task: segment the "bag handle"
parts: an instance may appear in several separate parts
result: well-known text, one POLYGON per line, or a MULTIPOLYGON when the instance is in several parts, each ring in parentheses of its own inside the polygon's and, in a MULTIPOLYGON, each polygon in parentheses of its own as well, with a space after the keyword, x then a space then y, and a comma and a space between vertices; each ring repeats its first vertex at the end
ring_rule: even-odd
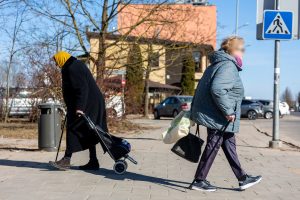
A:
POLYGON ((221 132, 224 133, 228 127, 230 125, 231 121, 228 121, 225 126, 222 127, 221 132))
POLYGON ((195 135, 199 137, 200 139, 200 127, 198 123, 197 126, 195 135))

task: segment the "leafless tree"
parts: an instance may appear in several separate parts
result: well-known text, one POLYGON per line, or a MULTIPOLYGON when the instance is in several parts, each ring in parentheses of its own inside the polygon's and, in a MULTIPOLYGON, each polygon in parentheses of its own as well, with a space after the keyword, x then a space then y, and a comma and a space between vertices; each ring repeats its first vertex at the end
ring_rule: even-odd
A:
MULTIPOLYGON (((29 7, 31 12, 40 19, 46 19, 56 27, 60 27, 57 35, 53 36, 53 41, 49 40, 44 44, 56 44, 56 48, 51 48, 52 53, 57 50, 64 49, 76 54, 85 54, 92 68, 95 68, 96 78, 98 85, 105 91, 103 81, 110 77, 115 70, 121 68, 118 64, 120 60, 124 60, 124 53, 116 54, 112 54, 107 50, 113 47, 119 47, 123 53, 128 51, 128 44, 126 48, 122 42, 127 40, 128 36, 132 35, 141 25, 145 24, 147 25, 143 32, 136 37, 137 43, 140 38, 151 38, 155 41, 160 39, 160 32, 164 33, 168 30, 170 30, 166 39, 172 41, 174 34, 181 27, 176 25, 184 22, 190 16, 187 8, 180 17, 175 20, 170 17, 175 13, 183 10, 179 7, 175 9, 168 6, 171 1, 165 0, 157 0, 153 1, 141 0, 137 1, 131 0, 124 1, 114 0, 89 1, 77 0, 19 0, 29 7), (126 27, 116 27, 116 19, 119 13, 126 9, 132 3, 148 3, 154 5, 146 11, 148 12, 136 13, 136 17, 138 20, 126 27), (97 46, 94 51, 89 51, 89 39, 87 36, 86 32, 91 30, 97 34, 98 41, 97 46), (121 36, 116 39, 108 43, 107 40, 110 34, 121 36), (162 11, 169 11, 169 15, 165 16, 161 15, 162 11), (115 63, 106 64, 111 60, 115 63), (152 35, 147 35, 148 31, 152 35), (61 42, 53 42, 55 40, 61 42)), ((149 78, 151 73, 157 70, 149 64, 145 64, 145 96, 148 97, 149 85, 149 78)), ((202 38, 203 44, 214 36, 213 30, 211 35, 202 38)), ((145 98, 145 116, 148 112, 148 98, 145 98)), ((181 49, 187 45, 175 46, 169 45, 168 48, 181 49)), ((143 61, 151 63, 151 55, 143 61)), ((164 52, 156 49, 162 57, 164 52)), ((147 51, 151 51, 152 46, 150 43, 147 51)), ((198 25, 202 25, 203 21, 199 20, 198 25)), ((51 28, 46 30, 51 32, 51 28)))
MULTIPOLYGON (((55 1, 50 3, 46 0, 21 0, 27 5, 37 14, 40 16, 44 16, 53 21, 63 24, 66 28, 75 38, 81 49, 72 49, 80 52, 80 51, 87 55, 89 60, 91 60, 96 67, 96 77, 97 83, 101 86, 106 74, 106 62, 107 58, 106 53, 107 48, 116 44, 118 40, 111 44, 106 44, 106 37, 108 33, 116 33, 120 30, 109 30, 109 28, 113 26, 115 22, 117 14, 133 1, 131 0, 125 1, 111 0, 93 1, 71 0, 67 0, 55 1), (97 52, 90 52, 88 46, 88 39, 85 34, 87 25, 91 31, 93 30, 99 33, 98 36, 99 40, 97 52), (57 9, 58 6, 62 9, 57 9), (90 56, 93 54, 97 56, 90 56), (53 8, 55 4, 56 8, 53 8)), ((149 12, 146 16, 144 16, 123 34, 121 34, 125 37, 137 26, 147 20, 153 12, 149 12)), ((157 9, 167 1, 163 1, 154 6, 153 10, 157 9)))
POLYGON ((6 28, 2 29, 6 34, 8 38, 8 41, 10 45, 8 51, 8 60, 4 69, 6 82, 5 87, 6 94, 5 95, 5 101, 4 116, 4 120, 6 123, 8 118, 9 112, 9 107, 10 87, 10 81, 12 73, 12 69, 15 63, 15 58, 16 54, 26 48, 25 46, 19 46, 20 40, 19 36, 20 37, 23 30, 22 30, 24 22, 27 20, 26 15, 26 8, 22 7, 16 7, 16 9, 13 16, 14 17, 13 24, 12 28, 6 28))
POLYGON ((287 104, 291 107, 295 106, 294 105, 294 101, 292 91, 291 92, 290 88, 287 87, 284 91, 282 95, 282 101, 287 102, 287 104))

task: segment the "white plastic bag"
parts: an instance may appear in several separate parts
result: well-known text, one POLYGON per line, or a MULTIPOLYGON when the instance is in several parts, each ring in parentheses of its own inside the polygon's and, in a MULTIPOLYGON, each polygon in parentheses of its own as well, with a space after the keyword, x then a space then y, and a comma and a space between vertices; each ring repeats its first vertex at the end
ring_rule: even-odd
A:
POLYGON ((180 139, 188 135, 190 127, 191 125, 192 127, 193 123, 190 119, 190 111, 182 111, 172 120, 171 125, 168 129, 168 130, 163 133, 162 134, 162 138, 164 143, 167 144, 171 144, 176 142, 180 139))

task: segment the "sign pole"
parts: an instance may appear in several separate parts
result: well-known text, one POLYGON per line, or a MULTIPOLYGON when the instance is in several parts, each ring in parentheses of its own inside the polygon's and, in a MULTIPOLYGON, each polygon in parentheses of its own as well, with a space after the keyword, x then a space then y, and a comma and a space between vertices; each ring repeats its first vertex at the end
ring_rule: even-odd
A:
MULTIPOLYGON (((270 141, 269 146, 272 148, 280 148, 282 144, 281 140, 280 142, 279 131, 279 104, 280 84, 280 40, 275 40, 275 44, 274 67, 274 94, 273 99, 274 97, 273 110, 273 134, 272 141, 270 141)), ((279 10, 280 8, 280 0, 276 0, 276 10, 279 10)))

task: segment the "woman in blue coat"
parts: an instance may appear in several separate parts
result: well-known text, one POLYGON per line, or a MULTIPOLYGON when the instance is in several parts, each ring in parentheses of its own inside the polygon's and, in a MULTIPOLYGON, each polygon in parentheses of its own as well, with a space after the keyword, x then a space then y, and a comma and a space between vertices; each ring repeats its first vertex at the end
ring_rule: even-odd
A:
POLYGON ((200 125, 207 127, 208 136, 207 137, 207 143, 195 175, 195 179, 190 189, 206 191, 215 191, 216 187, 211 185, 206 179, 206 178, 219 149, 222 148, 229 163, 235 175, 239 182, 240 189, 243 190, 252 186, 259 182, 263 178, 260 176, 251 176, 246 174, 242 168, 238 159, 236 148, 235 134, 239 131, 240 122, 241 102, 244 96, 244 88, 239 73, 242 69, 242 60, 244 52, 244 42, 242 38, 236 36, 232 36, 224 40, 219 51, 214 52, 210 57, 211 64, 206 70, 197 87, 194 98, 191 110, 191 119, 200 125), (230 123, 223 135, 220 130, 225 127, 229 120, 230 123))

